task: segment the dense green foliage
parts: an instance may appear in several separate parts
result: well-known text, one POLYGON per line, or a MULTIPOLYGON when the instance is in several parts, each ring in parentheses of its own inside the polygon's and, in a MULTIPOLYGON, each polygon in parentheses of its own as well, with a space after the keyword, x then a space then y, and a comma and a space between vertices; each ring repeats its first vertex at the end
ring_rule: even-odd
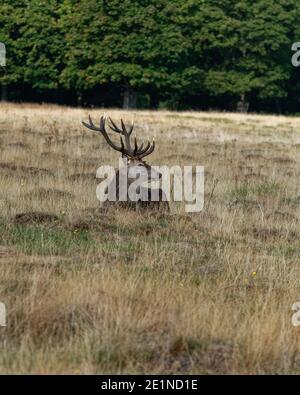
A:
POLYGON ((199 108, 211 108, 236 109, 238 102, 250 104, 250 110, 294 112, 299 111, 298 88, 300 70, 291 65, 291 46, 294 41, 300 41, 300 33, 297 23, 300 17, 300 6, 297 0, 198 0, 8 0, 2 0, 0 6, 0 41, 7 45, 7 66, 1 70, 0 83, 9 87, 10 98, 14 100, 52 100, 71 104, 76 101, 88 105, 121 105, 124 96, 124 104, 128 106, 136 104, 140 107, 199 108))

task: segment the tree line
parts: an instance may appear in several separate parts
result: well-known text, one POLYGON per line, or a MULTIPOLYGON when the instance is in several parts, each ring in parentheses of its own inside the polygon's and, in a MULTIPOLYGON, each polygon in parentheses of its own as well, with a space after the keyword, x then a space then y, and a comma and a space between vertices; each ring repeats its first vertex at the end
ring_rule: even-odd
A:
POLYGON ((0 41, 6 45, 6 66, 0 68, 1 100, 24 101, 42 101, 73 105, 134 108, 211 109, 291 113, 300 112, 300 100, 298 95, 300 70, 291 64, 293 42, 300 41, 300 31, 298 24, 300 17, 300 4, 297 0, 88 0, 2 0, 0 6, 0 41))

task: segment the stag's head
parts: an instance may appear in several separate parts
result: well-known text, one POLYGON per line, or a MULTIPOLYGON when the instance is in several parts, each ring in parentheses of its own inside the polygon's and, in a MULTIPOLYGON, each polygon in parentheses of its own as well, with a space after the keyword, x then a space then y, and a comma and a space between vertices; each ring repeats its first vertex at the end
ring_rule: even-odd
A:
POLYGON ((115 122, 111 118, 107 118, 103 116, 100 119, 99 126, 94 124, 90 116, 89 117, 89 122, 82 122, 84 126, 93 131, 100 132, 110 147, 119 152, 126 161, 128 168, 129 178, 131 172, 134 173, 134 168, 138 165, 142 178, 144 169, 144 177, 152 180, 159 179, 161 175, 153 170, 145 161, 144 158, 152 153, 155 148, 154 138, 151 144, 149 140, 145 146, 143 142, 140 146, 135 135, 132 140, 132 134, 134 127, 134 122, 127 128, 123 120, 120 121, 121 125, 117 126, 115 122), (119 145, 114 142, 109 135, 106 129, 107 124, 112 132, 119 134, 119 145))

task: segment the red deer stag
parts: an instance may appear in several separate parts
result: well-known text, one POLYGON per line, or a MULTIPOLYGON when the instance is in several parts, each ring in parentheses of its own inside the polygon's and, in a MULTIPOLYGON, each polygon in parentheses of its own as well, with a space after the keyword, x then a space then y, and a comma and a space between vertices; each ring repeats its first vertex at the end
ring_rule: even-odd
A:
MULTIPOLYGON (((101 116, 99 126, 95 125, 89 115, 89 123, 82 122, 84 126, 93 131, 100 132, 108 144, 115 150, 120 152, 125 161, 125 166, 120 173, 118 169, 112 182, 115 187, 116 193, 116 202, 109 199, 104 202, 104 207, 115 205, 119 207, 138 210, 141 209, 148 209, 169 211, 169 205, 165 194, 161 188, 151 188, 150 182, 157 181, 161 178, 161 173, 157 172, 154 168, 148 165, 143 159, 154 151, 155 147, 155 143, 153 139, 152 145, 149 141, 146 145, 142 144, 138 146, 136 136, 132 145, 131 136, 134 127, 134 123, 127 129, 122 119, 120 128, 109 118, 108 124, 111 130, 120 136, 120 146, 112 141, 106 130, 106 118, 101 116), (137 189, 138 198, 132 199, 132 195, 128 193, 130 186, 138 177, 139 185, 137 189), (121 191, 121 184, 124 185, 121 181, 122 177, 127 177, 126 188, 125 194, 126 198, 120 199, 121 191), (156 196, 155 200, 152 196, 156 196)), ((105 192, 109 191, 109 185, 105 192)))

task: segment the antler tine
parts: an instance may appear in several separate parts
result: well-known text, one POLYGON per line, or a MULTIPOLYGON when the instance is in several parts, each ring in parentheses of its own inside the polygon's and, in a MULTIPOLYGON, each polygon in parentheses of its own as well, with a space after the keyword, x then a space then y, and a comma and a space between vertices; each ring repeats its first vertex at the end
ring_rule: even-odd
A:
POLYGON ((109 116, 109 120, 111 124, 112 125, 109 125, 112 130, 116 132, 116 133, 123 134, 123 130, 118 127, 109 116))
POLYGON ((91 117, 89 114, 89 123, 82 121, 82 124, 86 127, 91 130, 100 132, 103 136, 108 144, 114 149, 122 153, 123 154, 125 150, 124 148, 124 144, 121 144, 121 147, 117 146, 109 137, 106 131, 105 126, 105 119, 102 115, 99 123, 99 127, 96 127, 93 122, 91 117))
POLYGON ((124 143, 122 137, 122 135, 120 135, 120 138, 121 146, 124 154, 125 151, 125 148, 124 143))
POLYGON ((134 153, 135 157, 138 151, 137 139, 135 135, 134 142, 134 153))
POLYGON ((128 131, 129 136, 130 136, 134 128, 134 121, 132 121, 132 123, 128 131))
POLYGON ((141 154, 138 155, 140 159, 144 158, 144 157, 149 155, 154 151, 155 147, 155 142, 153 138, 153 142, 149 149, 141 154))
POLYGON ((132 154, 134 151, 131 146, 130 141, 130 135, 127 131, 126 127, 122 119, 121 118, 121 122, 122 132, 125 138, 125 140, 127 147, 126 147, 128 151, 130 151, 132 154))
POLYGON ((130 136, 133 130, 133 126, 131 126, 128 132, 124 123, 123 119, 121 119, 121 124, 123 132, 123 136, 125 137, 125 141, 127 146, 128 152, 129 150, 134 157, 135 155, 135 147, 134 150, 131 146, 130 141, 130 136))
POLYGON ((88 117, 89 117, 89 122, 91 126, 95 127, 94 123, 93 123, 90 113, 88 117))
POLYGON ((124 135, 124 136, 128 135, 130 136, 132 132, 134 127, 134 123, 133 122, 128 131, 127 130, 123 120, 121 118, 121 125, 122 129, 121 130, 109 116, 109 120, 111 124, 110 127, 112 130, 116 132, 124 135))
POLYGON ((110 127, 113 131, 120 134, 124 136, 125 140, 126 148, 128 154, 130 155, 134 155, 134 149, 132 149, 130 142, 130 133, 131 135, 133 128, 133 124, 130 128, 128 132, 127 130, 123 120, 121 118, 121 127, 120 129, 110 117, 109 119, 111 124, 110 127))
POLYGON ((123 121, 121 119, 121 123, 122 129, 119 128, 111 118, 109 118, 109 120, 111 124, 109 125, 110 127, 113 131, 122 135, 125 137, 126 150, 128 151, 127 154, 132 155, 133 153, 133 151, 130 144, 130 139, 123 121))
POLYGON ((123 120, 121 118, 121 123, 123 134, 126 135, 130 136, 133 130, 134 126, 134 122, 133 121, 129 129, 130 130, 127 130, 123 120))
POLYGON ((140 148, 137 153, 137 154, 140 158, 140 155, 144 154, 149 149, 151 145, 152 144, 148 141, 147 145, 142 149, 142 145, 140 148))
POLYGON ((83 125, 88 128, 95 131, 100 131, 99 128, 96 127, 93 122, 90 115, 88 116, 89 118, 89 123, 87 123, 83 121, 82 122, 83 125))
POLYGON ((105 117, 101 116, 100 119, 100 129, 105 131, 106 133, 105 128, 105 119, 106 121, 105 117))
POLYGON ((123 120, 121 118, 120 122, 121 121, 122 130, 124 134, 128 134, 127 133, 126 127, 123 120))

